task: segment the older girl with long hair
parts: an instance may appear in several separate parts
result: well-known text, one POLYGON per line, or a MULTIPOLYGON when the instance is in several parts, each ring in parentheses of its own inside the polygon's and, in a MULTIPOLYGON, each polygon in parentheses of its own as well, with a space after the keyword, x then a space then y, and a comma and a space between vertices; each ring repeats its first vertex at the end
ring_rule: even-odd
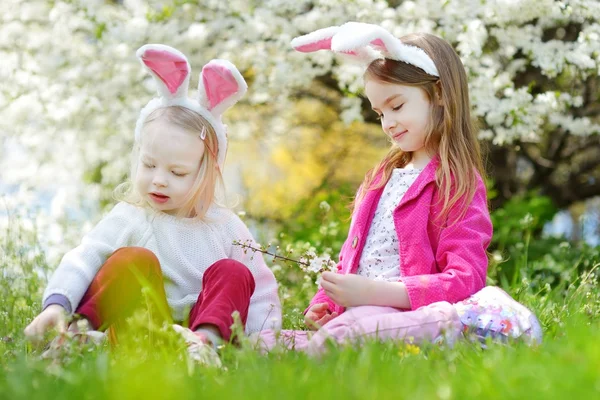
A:
POLYGON ((498 288, 485 288, 488 263, 487 249, 492 237, 492 226, 488 209, 482 156, 470 110, 467 76, 462 62, 448 42, 431 34, 411 34, 398 39, 380 26, 351 22, 339 27, 325 28, 295 39, 291 45, 300 52, 330 50, 366 64, 364 92, 380 120, 383 131, 392 144, 389 152, 366 176, 355 198, 349 235, 341 250, 337 273, 323 272, 319 289, 305 312, 306 326, 318 332, 263 332, 260 337, 267 348, 272 347, 277 338, 289 339, 287 346, 318 353, 328 338, 339 342, 366 337, 420 341, 454 340, 466 329, 472 328, 478 336, 516 337, 524 333, 539 338, 539 325, 531 313, 498 288))

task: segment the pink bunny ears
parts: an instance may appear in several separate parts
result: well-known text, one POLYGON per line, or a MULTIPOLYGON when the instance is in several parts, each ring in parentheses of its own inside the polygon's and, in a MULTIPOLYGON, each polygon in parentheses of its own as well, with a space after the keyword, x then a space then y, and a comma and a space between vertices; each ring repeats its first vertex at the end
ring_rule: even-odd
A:
POLYGON ((376 59, 383 57, 408 63, 420 68, 427 73, 433 76, 439 77, 439 73, 433 61, 421 48, 403 43, 389 32, 380 26, 366 23, 349 22, 339 27, 335 26, 321 29, 293 39, 291 44, 294 49, 301 52, 314 52, 320 50, 330 50, 336 53, 344 55, 367 64, 376 59))
POLYGON ((221 115, 238 101, 247 92, 247 85, 243 77, 233 64, 225 60, 214 59, 205 65, 201 72, 197 99, 188 97, 189 82, 191 69, 186 57, 179 51, 169 46, 158 44, 148 44, 141 47, 136 53, 142 64, 152 75, 156 81, 159 97, 151 100, 142 110, 136 124, 135 135, 135 140, 139 141, 144 123, 149 114, 157 109, 172 106, 181 106, 189 109, 199 114, 209 122, 216 132, 218 141, 217 161, 220 169, 223 169, 227 147, 227 134, 226 127, 221 121, 221 115))

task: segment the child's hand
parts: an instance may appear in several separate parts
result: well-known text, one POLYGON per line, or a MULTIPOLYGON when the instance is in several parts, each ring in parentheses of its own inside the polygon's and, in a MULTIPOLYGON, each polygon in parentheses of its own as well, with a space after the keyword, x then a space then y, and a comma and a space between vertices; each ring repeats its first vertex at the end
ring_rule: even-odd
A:
POLYGON ((371 304, 371 298, 374 293, 372 280, 355 274, 348 274, 344 275, 326 271, 322 274, 321 285, 328 297, 338 304, 345 307, 358 306, 371 304))
POLYGON ((305 315, 305 319, 304 321, 308 328, 312 330, 318 330, 322 326, 339 315, 337 312, 329 313, 328 307, 328 303, 319 303, 310 307, 305 315))
POLYGON ((24 332, 25 336, 31 339, 40 339, 49 329, 54 328, 60 333, 66 332, 67 326, 66 310, 61 306, 57 304, 52 304, 45 309, 25 328, 24 332))

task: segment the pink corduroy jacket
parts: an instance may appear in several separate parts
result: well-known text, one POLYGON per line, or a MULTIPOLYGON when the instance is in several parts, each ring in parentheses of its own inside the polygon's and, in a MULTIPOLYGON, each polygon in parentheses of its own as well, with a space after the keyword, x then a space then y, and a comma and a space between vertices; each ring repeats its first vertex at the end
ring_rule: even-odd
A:
MULTIPOLYGON (((487 203, 486 189, 483 181, 479 175, 477 188, 473 198, 461 219, 457 221, 461 211, 459 204, 450 211, 444 222, 434 217, 440 214, 443 204, 438 198, 441 194, 435 182, 436 171, 440 160, 435 156, 420 174, 405 194, 393 213, 395 226, 399 244, 401 280, 406 286, 411 305, 411 310, 439 301, 455 303, 472 295, 485 286, 488 263, 486 250, 491 240, 493 230, 487 203)), ((338 266, 338 273, 345 274, 356 273, 371 223, 384 187, 368 191, 364 199, 354 211, 348 236, 341 249, 338 266)), ((342 313, 345 309, 331 300, 321 287, 309 304, 328 303, 330 312, 342 313)))

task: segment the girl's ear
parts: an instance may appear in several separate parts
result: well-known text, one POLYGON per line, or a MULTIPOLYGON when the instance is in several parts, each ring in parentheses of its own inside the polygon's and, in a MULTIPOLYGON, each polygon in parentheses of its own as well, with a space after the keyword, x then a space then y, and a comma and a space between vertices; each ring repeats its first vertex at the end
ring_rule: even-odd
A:
POLYGON ((190 74, 190 67, 186 57, 179 51, 169 46, 157 44, 149 44, 141 47, 136 53, 142 64, 151 74, 154 78, 157 85, 159 95, 168 99, 172 99, 182 97, 187 97, 190 74))
POLYGON ((235 66, 228 61, 216 59, 211 61, 203 67, 200 78, 199 87, 199 100, 200 104, 210 111, 216 118, 220 120, 221 115, 229 108, 235 104, 247 91, 247 85, 241 74, 235 66))
POLYGON ((435 83, 435 104, 438 106, 443 106, 442 93, 442 88, 441 81, 438 79, 435 83))

